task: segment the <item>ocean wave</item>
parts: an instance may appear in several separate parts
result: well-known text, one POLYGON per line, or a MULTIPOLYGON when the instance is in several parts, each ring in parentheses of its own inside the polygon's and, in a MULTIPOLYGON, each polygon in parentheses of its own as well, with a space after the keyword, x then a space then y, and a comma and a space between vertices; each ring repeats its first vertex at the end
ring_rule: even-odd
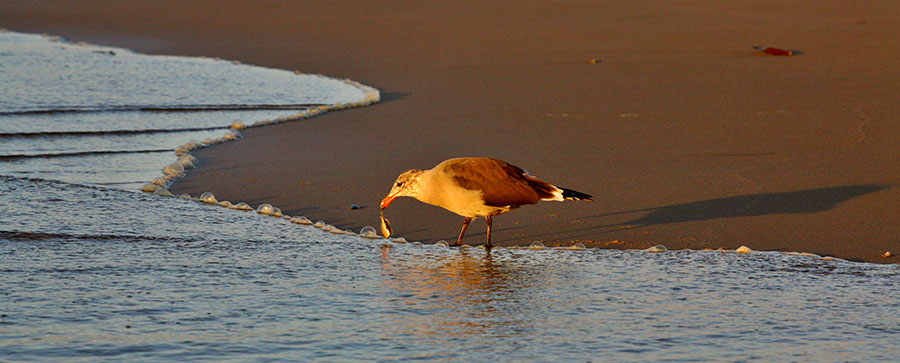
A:
POLYGON ((32 232, 20 231, 10 231, 0 230, 0 240, 15 241, 35 241, 33 242, 66 240, 69 241, 78 240, 101 241, 109 241, 118 243, 127 242, 159 241, 166 242, 192 242, 188 239, 169 237, 164 237, 145 235, 109 234, 79 234, 57 233, 32 232))
POLYGON ((0 138, 7 137, 19 137, 23 138, 36 137, 57 137, 80 136, 94 136, 117 135, 134 135, 164 133, 191 132, 196 131, 225 130, 229 128, 226 126, 215 126, 213 127, 175 128, 171 129, 145 129, 123 130, 82 131, 49 131, 27 132, 0 132, 0 138))
POLYGON ((0 116, 47 114, 80 113, 128 112, 129 111, 152 112, 196 112, 219 111, 244 111, 267 110, 301 110, 324 105, 317 103, 302 103, 300 104, 201 104, 179 105, 115 105, 93 106, 63 105, 56 105, 52 108, 12 107, 0 108, 0 116))
POLYGON ((25 154, 0 155, 0 160, 24 159, 35 158, 47 158, 70 157, 98 155, 115 154, 128 154, 172 152, 172 149, 145 149, 143 150, 108 150, 86 151, 81 152, 59 153, 25 154))

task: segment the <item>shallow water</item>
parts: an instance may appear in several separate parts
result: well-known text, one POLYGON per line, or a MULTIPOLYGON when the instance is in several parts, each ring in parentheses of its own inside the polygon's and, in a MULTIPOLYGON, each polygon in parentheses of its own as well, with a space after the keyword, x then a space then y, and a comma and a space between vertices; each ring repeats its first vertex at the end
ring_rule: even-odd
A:
POLYGON ((142 184, 161 175, 160 169, 176 160, 173 149, 192 140, 214 139, 222 136, 235 121, 250 125, 257 121, 295 115, 311 106, 351 102, 365 97, 359 88, 334 79, 213 59, 166 56, 148 56, 123 49, 65 42, 58 38, 0 31, 0 83, 4 89, 0 96, 0 170, 2 174, 114 186, 137 191, 142 184))
POLYGON ((121 49, 56 42, 42 36, 0 32, 0 83, 11 91, 0 96, 0 361, 176 361, 206 359, 293 361, 326 360, 481 360, 866 361, 896 361, 900 336, 900 267, 758 252, 747 254, 689 251, 653 253, 638 251, 593 250, 452 248, 338 234, 278 218, 181 199, 129 192, 154 177, 175 158, 173 148, 190 140, 221 136, 229 123, 239 119, 248 124, 311 103, 338 103, 359 96, 357 88, 316 76, 310 84, 292 84, 305 76, 208 59, 144 56, 121 49), (48 72, 18 79, 15 75, 35 72, 35 63, 48 72), (170 68, 183 75, 168 78, 170 68))
POLYGON ((0 177, 0 245, 0 307, 0 357, 15 360, 180 360, 204 358, 279 360, 429 359, 476 360, 786 360, 867 361, 896 359, 900 334, 900 270, 899 266, 853 263, 771 253, 744 254, 690 251, 655 253, 610 250, 496 249, 489 254, 478 248, 455 249, 334 234, 277 218, 179 199, 42 180, 0 177))

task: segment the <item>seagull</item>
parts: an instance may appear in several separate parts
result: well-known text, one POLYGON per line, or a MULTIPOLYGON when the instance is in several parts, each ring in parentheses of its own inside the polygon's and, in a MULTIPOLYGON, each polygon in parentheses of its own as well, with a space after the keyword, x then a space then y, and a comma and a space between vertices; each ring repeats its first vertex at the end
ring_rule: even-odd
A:
MULTIPOLYGON (((491 233, 492 217, 528 204, 534 204, 541 200, 548 201, 581 200, 592 201, 592 196, 581 192, 555 186, 531 176, 523 169, 498 159, 479 157, 465 157, 445 160, 429 170, 414 169, 403 172, 397 178, 388 194, 381 202, 380 206, 383 211, 396 197, 411 197, 425 203, 444 208, 465 218, 455 245, 459 246, 471 220, 478 217, 484 217, 487 227, 486 248, 491 248, 491 233)), ((384 235, 389 236, 391 228, 387 227, 384 235)), ((383 226, 385 220, 382 216, 383 226)))

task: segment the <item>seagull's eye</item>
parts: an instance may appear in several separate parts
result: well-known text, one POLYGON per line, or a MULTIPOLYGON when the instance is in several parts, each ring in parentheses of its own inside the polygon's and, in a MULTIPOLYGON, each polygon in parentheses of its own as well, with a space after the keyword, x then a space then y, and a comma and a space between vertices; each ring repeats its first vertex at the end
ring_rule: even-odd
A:
POLYGON ((403 183, 404 182, 397 182, 396 185, 398 187, 402 187, 403 183))

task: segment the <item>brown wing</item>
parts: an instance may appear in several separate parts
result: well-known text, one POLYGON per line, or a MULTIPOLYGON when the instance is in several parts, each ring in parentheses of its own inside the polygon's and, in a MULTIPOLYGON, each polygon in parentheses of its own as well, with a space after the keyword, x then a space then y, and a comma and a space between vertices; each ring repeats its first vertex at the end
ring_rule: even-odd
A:
POLYGON ((483 197, 486 205, 501 207, 509 206, 516 207, 527 204, 533 204, 542 198, 552 196, 551 191, 556 190, 553 186, 525 174, 524 170, 500 160, 488 158, 466 158, 448 160, 445 170, 448 174, 452 175, 454 180, 460 187, 471 190, 483 190, 483 197))

